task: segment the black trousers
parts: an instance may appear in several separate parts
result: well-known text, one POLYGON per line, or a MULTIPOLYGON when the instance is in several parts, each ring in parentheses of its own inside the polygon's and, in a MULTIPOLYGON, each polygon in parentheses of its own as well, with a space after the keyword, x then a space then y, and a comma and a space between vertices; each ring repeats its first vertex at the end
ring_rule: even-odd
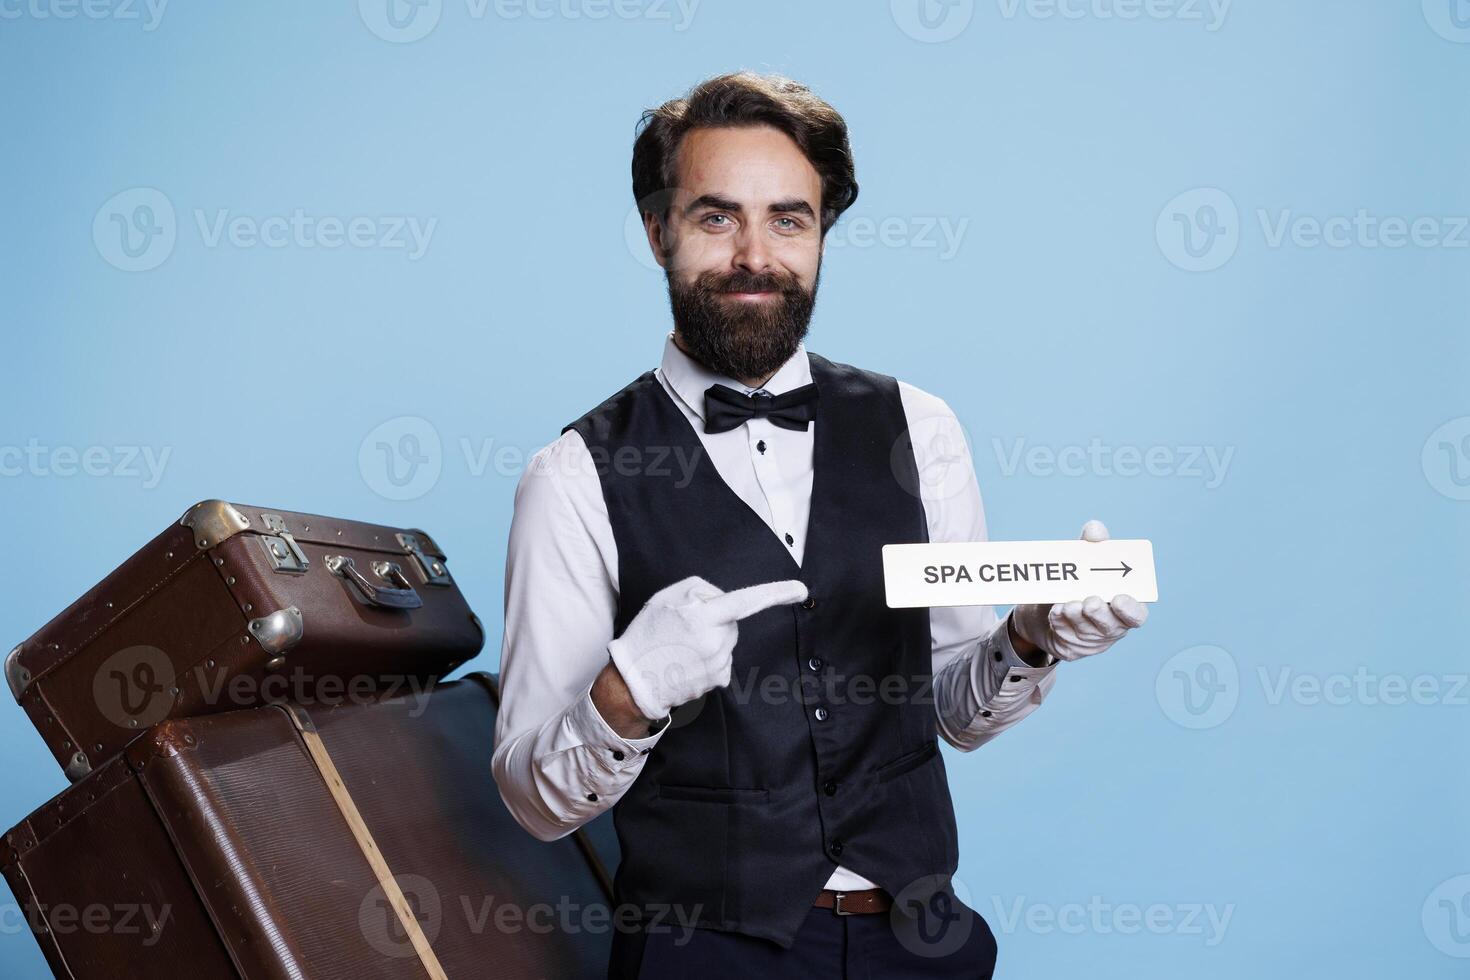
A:
POLYGON ((671 980, 697 976, 704 980, 748 980, 798 980, 989 980, 993 974, 998 946, 986 920, 951 894, 941 893, 925 908, 907 916, 896 909, 889 912, 838 916, 832 909, 810 908, 790 950, 769 940, 731 932, 685 927, 676 922, 656 924, 646 930, 615 930, 609 966, 609 980, 671 980))

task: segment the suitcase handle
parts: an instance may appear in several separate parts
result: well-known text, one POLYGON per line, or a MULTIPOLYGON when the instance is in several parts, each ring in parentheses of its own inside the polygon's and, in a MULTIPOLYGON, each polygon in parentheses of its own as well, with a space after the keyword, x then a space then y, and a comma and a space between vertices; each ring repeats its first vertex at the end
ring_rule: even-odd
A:
POLYGON ((344 555, 329 555, 324 559, 328 570, 354 584, 365 601, 370 605, 387 608, 404 609, 420 608, 423 604, 421 597, 396 563, 383 561, 374 563, 374 571, 380 578, 397 583, 397 587, 374 584, 358 571, 351 557, 344 555))

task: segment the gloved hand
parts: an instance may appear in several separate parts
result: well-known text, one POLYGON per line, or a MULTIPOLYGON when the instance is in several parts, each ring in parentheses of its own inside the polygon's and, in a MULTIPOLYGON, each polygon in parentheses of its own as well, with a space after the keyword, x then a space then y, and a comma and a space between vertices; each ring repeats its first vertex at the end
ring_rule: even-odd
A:
POLYGON ((609 642, 608 649, 641 714, 653 721, 667 716, 671 710, 731 681, 732 651, 738 638, 737 621, 773 606, 801 602, 809 595, 805 584, 794 579, 751 586, 726 593, 698 576, 689 576, 653 594, 620 636, 609 642))
MULTIPOLYGON (((1131 629, 1141 626, 1147 620, 1147 607, 1126 594, 1119 594, 1108 603, 1097 595, 1063 604, 1022 604, 1015 606, 1010 615, 1015 633, 1058 659, 1072 661, 1103 652, 1131 629)), ((1098 542, 1109 540, 1108 530, 1100 521, 1092 520, 1085 524, 1081 536, 1084 541, 1098 542)))

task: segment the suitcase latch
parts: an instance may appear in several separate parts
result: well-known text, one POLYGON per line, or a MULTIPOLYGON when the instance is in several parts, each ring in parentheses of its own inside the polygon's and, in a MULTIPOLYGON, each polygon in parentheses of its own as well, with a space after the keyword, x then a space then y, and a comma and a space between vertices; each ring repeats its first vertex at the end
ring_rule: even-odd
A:
POLYGON ((452 585, 452 580, 443 561, 425 552, 417 536, 409 533, 398 533, 396 537, 400 544, 414 559, 427 584, 442 586, 452 585))
POLYGON ((273 570, 278 572, 305 573, 309 568, 309 560, 294 538, 280 515, 263 513, 262 518, 268 530, 275 533, 260 536, 261 541, 273 570))

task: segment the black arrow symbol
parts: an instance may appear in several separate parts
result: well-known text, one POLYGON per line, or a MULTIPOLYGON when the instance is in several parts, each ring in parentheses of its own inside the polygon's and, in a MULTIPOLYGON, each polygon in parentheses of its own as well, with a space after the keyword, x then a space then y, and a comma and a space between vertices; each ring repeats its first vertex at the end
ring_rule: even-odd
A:
POLYGON ((1124 562, 1120 561, 1120 567, 1107 567, 1101 568, 1093 567, 1089 570, 1096 572, 1102 572, 1119 571, 1122 573, 1120 577, 1125 577, 1133 569, 1124 562))

